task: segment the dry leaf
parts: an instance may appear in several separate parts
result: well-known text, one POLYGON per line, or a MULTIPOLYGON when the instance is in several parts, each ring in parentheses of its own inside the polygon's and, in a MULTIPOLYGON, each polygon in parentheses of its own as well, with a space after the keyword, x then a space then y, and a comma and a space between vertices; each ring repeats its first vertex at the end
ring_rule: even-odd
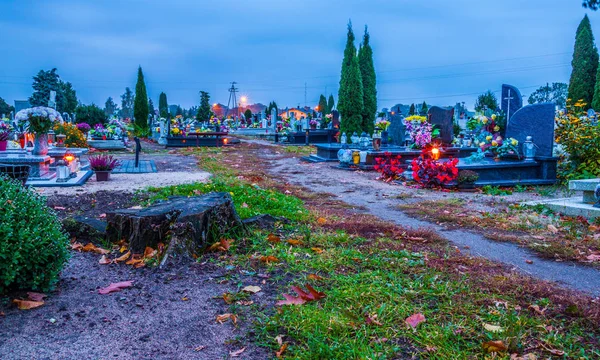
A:
POLYGON ((242 291, 250 293, 256 293, 261 291, 261 288, 257 286, 247 286, 243 288, 242 291))
POLYGON ((323 280, 323 277, 320 276, 315 274, 309 274, 307 277, 307 279, 312 280, 318 281, 319 280, 323 280))
POLYGON ((154 250, 154 249, 150 247, 146 247, 144 253, 143 258, 149 259, 153 257, 157 254, 157 250, 154 250))
POLYGON ((281 358, 286 349, 287 349, 288 345, 289 344, 286 343, 282 344, 279 350, 279 351, 276 352, 276 356, 277 358, 281 358))
POLYGON ((221 324, 225 323, 226 321, 231 319, 231 320, 235 325, 237 322, 237 316, 233 314, 229 313, 224 313, 226 314, 217 315, 216 319, 216 323, 217 322, 221 324))
POLYGON ((487 352, 490 353, 497 352, 506 351, 507 349, 506 345, 501 341, 487 341, 482 344, 483 349, 487 352))
POLYGON ((92 243, 88 243, 80 249, 81 251, 88 252, 93 252, 104 255, 104 254, 108 254, 111 252, 107 250, 102 248, 97 247, 93 244, 92 243))
POLYGON ((17 306, 20 310, 27 310, 35 308, 44 305, 44 301, 36 301, 24 300, 14 299, 13 301, 17 306))
POLYGON ((554 234, 558 233, 558 229, 554 226, 555 225, 549 224, 547 227, 549 231, 550 231, 554 234))
POLYGON ((377 314, 371 315, 367 314, 365 314, 365 323, 368 325, 375 325, 382 326, 382 323, 377 320, 377 314))
POLYGON ((312 250, 318 254, 321 254, 324 250, 320 248, 314 247, 310 249, 312 250))
POLYGON ((266 263, 274 262, 278 262, 280 261, 277 257, 273 256, 262 256, 261 258, 260 256, 260 261, 266 263))
POLYGON ((111 263, 111 259, 110 261, 106 256, 107 255, 102 255, 102 256, 99 261, 99 264, 104 265, 110 264, 111 263))
POLYGON ((232 304, 234 300, 233 295, 229 293, 224 293, 222 296, 223 300, 228 304, 232 304))
POLYGON ((208 248, 208 251, 221 251, 226 252, 230 247, 233 240, 221 239, 220 241, 215 243, 208 248))
POLYGON ((279 336, 275 337, 275 339, 280 346, 283 344, 283 336, 285 335, 280 335, 282 334, 278 335, 279 336))
POLYGON ((502 327, 485 323, 484 322, 483 326, 486 330, 494 333, 501 332, 505 331, 504 330, 502 327))
POLYGON ((405 319, 405 322, 414 329, 421 323, 425 321, 427 321, 426 320, 423 314, 419 313, 415 313, 417 314, 414 314, 405 319))
POLYGON ((529 308, 530 308, 536 312, 536 313, 540 315, 544 315, 545 312, 547 308, 539 309, 541 308, 537 305, 530 305, 529 308))
POLYGON ((121 253, 125 253, 123 252, 127 251, 127 247, 123 245, 123 246, 120 247, 119 252, 121 253))
POLYGON ((289 239, 291 240, 287 240, 287 244, 288 243, 291 245, 301 245, 303 244, 302 241, 294 239, 289 239))
POLYGON ((83 245, 81 243, 77 242, 73 242, 71 245, 71 249, 73 250, 82 251, 83 245))
POLYGON ((194 351, 198 352, 206 348, 206 346, 199 346, 195 348, 194 351))
POLYGON ((108 294, 113 292, 117 292, 125 288, 131 287, 133 283, 133 281, 122 281, 124 282, 112 283, 107 287, 97 290, 101 294, 108 294))
POLYGON ((241 349, 236 351, 231 352, 228 354, 232 357, 237 357, 241 355, 245 350, 246 349, 245 347, 241 349))
POLYGON ((254 302, 250 300, 239 300, 241 301, 236 301, 236 304, 243 306, 249 306, 253 304, 254 304, 254 302))
POLYGON ((121 256, 115 259, 114 261, 118 263, 119 262, 121 262, 125 261, 131 256, 131 252, 129 250, 128 252, 121 256))
POLYGON ((308 291, 308 293, 302 289, 295 286, 291 286, 292 290, 298 294, 298 297, 294 297, 290 295, 286 294, 282 294, 286 300, 281 300, 276 303, 276 306, 285 305, 301 305, 307 302, 311 301, 315 301, 326 297, 325 293, 316 291, 313 287, 306 283, 305 286, 308 291))
POLYGON ((267 236, 267 241, 271 243, 278 243, 282 240, 281 239, 280 237, 272 233, 267 236))
POLYGON ((322 226, 323 224, 324 226, 327 222, 327 220, 325 218, 321 217, 320 216, 317 220, 317 223, 322 226))

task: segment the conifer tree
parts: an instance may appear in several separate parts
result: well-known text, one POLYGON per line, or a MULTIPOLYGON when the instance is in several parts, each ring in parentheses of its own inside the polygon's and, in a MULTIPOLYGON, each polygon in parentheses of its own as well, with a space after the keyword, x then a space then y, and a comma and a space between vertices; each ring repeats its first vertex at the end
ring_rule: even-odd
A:
POLYGON ((159 96, 159 116, 163 118, 167 118, 168 116, 168 107, 167 96, 163 91, 159 96))
POLYGON ((145 130, 149 128, 148 121, 149 110, 148 107, 148 99, 144 77, 141 66, 138 69, 138 76, 137 80, 135 96, 134 105, 134 115, 135 123, 140 129, 145 130))
MULTIPOLYGON (((589 106, 593 106, 592 100, 594 99, 594 89, 596 82, 599 58, 598 51, 594 43, 594 38, 589 19, 586 14, 580 23, 577 30, 572 63, 572 71, 569 84, 568 95, 569 99, 574 103, 581 100, 589 106)), ((597 99, 596 105, 600 105, 600 99, 597 99)))
POLYGON ((412 104, 411 105, 409 109, 409 116, 415 115, 415 105, 414 103, 412 104))
POLYGON ((324 117, 327 113, 328 115, 328 110, 327 101, 324 95, 321 94, 320 97, 318 106, 318 110, 324 117))
POLYGON ((334 98, 332 94, 330 94, 327 105, 327 114, 332 113, 335 107, 335 103, 334 98))
POLYGON ((426 116, 428 111, 428 107, 425 101, 424 101, 421 107, 420 114, 422 116, 426 116))
POLYGON ((200 121, 207 121, 211 119, 212 113, 210 103, 210 96, 208 92, 204 91, 200 91, 201 96, 200 97, 200 106, 197 114, 196 119, 200 121))
POLYGON ((358 62, 357 51, 354 43, 355 37, 352 28, 351 21, 348 26, 347 40, 341 72, 340 85, 338 95, 338 109, 341 115, 341 131, 347 133, 349 138, 355 132, 360 135, 363 130, 362 125, 363 99, 362 82, 360 70, 358 62))
POLYGON ((361 45, 358 52, 358 58, 362 80, 363 98, 362 129, 371 135, 374 131, 374 123, 377 110, 377 100, 376 79, 376 75, 373 62, 373 52, 369 42, 370 38, 367 26, 365 26, 365 31, 362 44, 361 45))

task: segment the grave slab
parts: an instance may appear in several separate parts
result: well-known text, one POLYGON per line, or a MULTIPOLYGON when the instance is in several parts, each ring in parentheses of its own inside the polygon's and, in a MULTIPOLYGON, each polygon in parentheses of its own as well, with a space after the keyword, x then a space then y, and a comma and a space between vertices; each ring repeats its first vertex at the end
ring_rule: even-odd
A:
POLYGON ((569 189, 576 191, 583 191, 583 202, 592 204, 596 202, 594 194, 597 185, 600 184, 600 179, 587 179, 585 180, 575 180, 569 181, 569 189))

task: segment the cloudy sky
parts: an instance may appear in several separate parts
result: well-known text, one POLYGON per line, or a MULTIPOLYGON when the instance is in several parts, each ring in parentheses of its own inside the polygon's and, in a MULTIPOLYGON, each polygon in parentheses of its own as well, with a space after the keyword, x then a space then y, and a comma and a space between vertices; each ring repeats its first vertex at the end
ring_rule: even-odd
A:
POLYGON ((470 106, 477 94, 487 90, 499 91, 503 82, 519 86, 525 95, 546 82, 568 81, 575 30, 582 17, 588 11, 596 37, 600 36, 600 14, 582 9, 579 0, 510 0, 496 1, 464 0, 245 0, 109 0, 95 1, 73 0, 1 0, 0 5, 0 35, 3 51, 0 63, 0 96, 10 102, 28 97, 31 92, 31 77, 41 69, 57 68, 62 79, 72 82, 82 102, 103 105, 108 96, 118 99, 126 86, 135 87, 137 65, 141 65, 145 73, 149 94, 157 104, 159 92, 166 91, 170 103, 187 107, 198 104, 198 90, 210 91, 213 100, 227 104, 229 82, 237 81, 241 94, 246 95, 251 103, 275 100, 281 106, 304 105, 306 83, 306 102, 314 107, 321 93, 333 93, 336 98, 348 20, 352 21, 357 38, 361 38, 365 23, 369 26, 378 80, 379 107, 389 107, 397 103, 426 102, 443 105, 464 101, 470 106))

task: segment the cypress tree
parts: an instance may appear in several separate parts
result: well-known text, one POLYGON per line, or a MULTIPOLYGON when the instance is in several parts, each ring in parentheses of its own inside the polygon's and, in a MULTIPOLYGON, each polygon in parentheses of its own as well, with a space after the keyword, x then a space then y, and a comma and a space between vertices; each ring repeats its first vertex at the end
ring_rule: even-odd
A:
POLYGON ((334 98, 332 94, 331 93, 328 100, 327 109, 327 113, 332 113, 335 107, 335 103, 334 98))
POLYGON ((210 96, 208 92, 202 91, 199 93, 201 94, 200 99, 200 105, 196 118, 200 121, 205 121, 209 120, 212 115, 212 113, 210 103, 210 96))
POLYGON ((134 104, 134 115, 135 123, 140 129, 144 130, 148 130, 148 117, 149 113, 148 104, 148 98, 142 70, 141 65, 138 69, 138 77, 136 86, 136 90, 134 104))
MULTIPOLYGON (((594 43, 594 39, 589 18, 585 15, 580 24, 577 30, 572 63, 572 71, 569 84, 568 95, 573 104, 581 99, 588 105, 594 105, 592 101, 594 98, 594 87, 600 85, 596 85, 596 80, 599 58, 598 51, 594 43)), ((596 105, 600 105, 600 99, 597 98, 596 105)))
POLYGON ((328 114, 328 108, 327 101, 324 95, 320 95, 320 97, 318 107, 319 112, 324 116, 324 115, 328 114))
POLYGON ((415 105, 414 103, 412 104, 411 105, 409 109, 409 116, 415 115, 415 105))
POLYGON ((369 42, 370 36, 366 25, 363 41, 359 49, 358 58, 362 80, 363 96, 363 108, 362 119, 363 117, 362 127, 367 133, 372 134, 374 131, 374 123, 377 110, 377 100, 376 79, 376 75, 373 62, 373 52, 369 42))
POLYGON ((352 25, 349 21, 348 26, 347 40, 341 72, 340 85, 338 95, 338 109, 341 115, 341 131, 348 134, 348 138, 355 132, 360 135, 363 130, 362 125, 363 99, 362 82, 356 48, 354 44, 355 37, 352 30, 352 25))
POLYGON ((421 107, 420 115, 423 116, 427 115, 428 109, 428 107, 425 101, 424 101, 421 107))
POLYGON ((167 118, 168 116, 168 105, 166 93, 162 92, 159 96, 159 116, 163 118, 167 118))

